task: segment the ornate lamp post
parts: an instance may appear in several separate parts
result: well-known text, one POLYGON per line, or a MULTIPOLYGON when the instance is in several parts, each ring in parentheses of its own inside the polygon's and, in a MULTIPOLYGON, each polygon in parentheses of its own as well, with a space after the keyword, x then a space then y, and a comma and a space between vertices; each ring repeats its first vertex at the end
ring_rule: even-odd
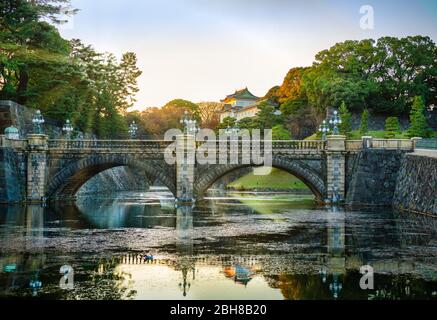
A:
POLYGON ((328 271, 326 267, 324 266, 322 266, 319 272, 319 274, 320 274, 322 278, 322 282, 325 283, 326 283, 328 274, 328 271))
POLYGON ((199 128, 197 126, 197 121, 195 120, 189 120, 189 121, 187 129, 188 134, 192 135, 196 135, 199 131, 199 128))
POLYGON ((31 278, 29 284, 30 289, 32 289, 32 294, 33 296, 37 296, 38 292, 42 287, 42 283, 38 278, 39 276, 37 271, 31 278))
POLYGON ((180 123, 184 125, 184 134, 188 134, 193 135, 197 133, 198 131, 197 125, 197 121, 193 119, 189 116, 188 111, 185 111, 183 117, 180 121, 180 123))
POLYGON ((339 132, 338 125, 342 123, 341 119, 338 114, 338 111, 334 111, 333 115, 330 121, 329 122, 333 127, 333 134, 335 135, 339 135, 339 132))
POLYGON ((183 267, 182 270, 182 274, 183 282, 181 283, 179 283, 179 287, 182 292, 184 297, 186 296, 188 291, 190 290, 191 284, 187 278, 188 274, 188 269, 187 267, 183 267))
POLYGON ((336 299, 337 299, 342 289, 342 283, 341 283, 338 275, 334 273, 333 278, 333 279, 329 286, 329 288, 335 300, 336 299))
POLYGON ((43 134, 43 131, 42 126, 45 122, 40 110, 37 110, 32 119, 33 126, 33 130, 35 134, 43 134))
POLYGON ((136 138, 137 130, 138 132, 138 127, 135 121, 132 121, 130 125, 129 124, 129 129, 128 131, 131 139, 134 140, 136 138))
POLYGON ((186 134, 188 130, 187 131, 188 125, 189 120, 190 122, 190 118, 187 111, 185 111, 181 120, 180 119, 180 123, 184 126, 184 134, 186 134))
POLYGON ((324 142, 327 138, 327 135, 330 131, 329 125, 328 125, 326 120, 324 120, 322 124, 322 126, 321 124, 319 128, 319 132, 323 133, 322 134, 322 139, 324 142))
POLYGON ((68 140, 71 139, 71 135, 74 130, 74 129, 69 119, 67 119, 62 129, 66 136, 68 140))

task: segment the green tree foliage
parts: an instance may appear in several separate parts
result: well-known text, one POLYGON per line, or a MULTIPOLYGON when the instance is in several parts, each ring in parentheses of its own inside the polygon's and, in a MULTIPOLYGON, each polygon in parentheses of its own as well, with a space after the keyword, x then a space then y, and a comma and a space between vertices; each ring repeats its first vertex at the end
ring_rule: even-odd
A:
POLYGON ((359 131, 362 136, 364 136, 367 134, 368 130, 368 123, 370 114, 369 113, 368 109, 366 107, 363 112, 361 116, 361 120, 360 129, 359 131))
POLYGON ((119 65, 118 75, 120 84, 121 84, 119 97, 121 98, 120 101, 119 108, 125 111, 129 108, 133 106, 136 101, 135 94, 139 91, 137 83, 137 79, 141 76, 142 73, 137 66, 137 58, 135 53, 131 52, 128 52, 123 54, 121 61, 119 65))
POLYGON ((385 138, 390 139, 390 138, 394 138, 396 135, 400 133, 400 126, 398 117, 389 117, 386 119, 385 128, 385 138))
POLYGON ((256 124, 253 118, 247 117, 249 118, 244 118, 239 121, 238 122, 238 127, 241 129, 246 129, 250 131, 255 128, 256 124))
POLYGON ((341 135, 349 136, 351 131, 352 131, 351 118, 351 114, 348 109, 344 101, 342 103, 338 111, 339 111, 339 116, 341 120, 341 124, 339 126, 339 130, 341 135))
POLYGON ((351 110, 362 110, 367 107, 378 113, 393 114, 400 114, 408 112, 414 95, 422 95, 429 104, 437 103, 435 93, 437 74, 437 50, 433 41, 429 37, 416 36, 399 39, 391 37, 384 37, 377 40, 345 41, 317 54, 315 64, 303 74, 302 86, 308 100, 311 105, 321 110, 325 110, 326 106, 337 105, 344 101, 351 110))
MULTIPOLYGON (((12 0, 5 0, 0 2, 0 92, 1 98, 14 100, 23 104, 27 102, 29 98, 41 94, 40 90, 46 88, 50 85, 55 86, 60 76, 45 78, 44 75, 50 72, 58 71, 66 62, 65 58, 69 51, 68 41, 62 39, 55 27, 39 19, 45 17, 52 17, 56 9, 56 4, 63 1, 54 1, 44 4, 40 1, 12 0), (43 74, 43 83, 33 81, 33 74, 43 74)), ((47 89, 41 93, 47 93, 47 89)))
POLYGON ((272 129, 272 139, 275 140, 290 140, 291 138, 291 136, 288 130, 282 125, 275 125, 272 129))
POLYGON ((54 24, 43 21, 42 18, 50 19, 53 23, 60 22, 56 14, 59 10, 59 5, 67 1, 60 0, 56 1, 38 0, 33 1, 17 0, 5 0, 0 3, 0 98, 12 100, 30 107, 41 109, 46 116, 64 121, 68 118, 72 120, 74 126, 87 133, 99 134, 102 138, 122 137, 127 135, 127 125, 123 115, 128 107, 132 106, 135 101, 134 96, 138 90, 136 80, 141 73, 136 66, 136 57, 134 53, 125 53, 120 62, 111 54, 101 54, 94 51, 92 47, 83 45, 79 40, 67 41, 61 37, 54 24))
POLYGON ((421 95, 427 104, 437 104, 437 98, 435 94, 437 87, 437 50, 435 44, 429 37, 419 36, 402 38, 384 37, 377 40, 345 41, 318 53, 312 66, 308 68, 294 68, 289 71, 281 86, 272 88, 265 98, 279 102, 285 124, 294 137, 301 138, 313 134, 325 117, 327 106, 339 106, 343 101, 351 112, 362 112, 365 108, 374 113, 392 115, 399 115, 408 113, 411 107, 414 96, 421 95))
POLYGON ((253 119, 253 129, 260 129, 262 133, 266 129, 271 129, 278 124, 282 124, 283 120, 281 116, 275 114, 276 109, 274 105, 273 105, 268 101, 265 100, 257 104, 259 110, 257 114, 253 119))
POLYGON ((410 115, 410 126, 407 133, 409 137, 429 137, 430 132, 424 112, 425 110, 425 105, 422 96, 415 96, 414 100, 410 115))
POLYGON ((176 99, 169 102, 162 107, 162 112, 166 114, 167 122, 165 133, 169 129, 176 128, 183 129, 183 126, 180 122, 186 110, 191 117, 197 121, 197 123, 200 123, 201 117, 198 105, 190 101, 181 99, 176 99))
POLYGON ((233 117, 227 117, 223 119, 223 120, 216 128, 217 131, 223 129, 227 129, 229 127, 235 127, 237 123, 236 119, 233 117))

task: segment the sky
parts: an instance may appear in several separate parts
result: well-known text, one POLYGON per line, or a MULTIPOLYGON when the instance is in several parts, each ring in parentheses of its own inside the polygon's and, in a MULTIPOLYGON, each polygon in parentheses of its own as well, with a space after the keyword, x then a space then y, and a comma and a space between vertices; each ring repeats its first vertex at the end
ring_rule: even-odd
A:
POLYGON ((109 51, 120 57, 125 52, 132 51, 137 54, 139 67, 143 73, 138 82, 140 91, 137 95, 136 110, 154 106, 160 107, 172 99, 180 98, 195 102, 206 101, 218 101, 238 89, 247 87, 255 95, 263 97, 270 88, 281 84, 289 68, 311 65, 317 52, 328 48, 338 42, 388 36, 428 35, 437 43, 437 1, 431 0, 271 0, 72 0, 72 6, 80 10, 68 23, 60 27, 61 34, 67 39, 78 38, 101 52, 109 51), (365 5, 373 7, 374 19, 373 28, 362 29, 360 22, 365 13, 360 13, 360 8, 365 5))

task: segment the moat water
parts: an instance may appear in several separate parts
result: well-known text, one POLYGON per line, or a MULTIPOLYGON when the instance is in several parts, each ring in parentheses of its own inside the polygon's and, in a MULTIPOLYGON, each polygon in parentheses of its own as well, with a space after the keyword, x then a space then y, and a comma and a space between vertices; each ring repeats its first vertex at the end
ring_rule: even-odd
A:
MULTIPOLYGON (((79 199, 75 205, 25 206, 0 206, 0 298, 69 299, 328 299, 437 299, 437 219, 397 212, 388 209, 356 210, 315 206, 309 197, 301 195, 249 194, 230 194, 212 197, 194 208, 175 208, 170 195, 161 189, 149 192, 120 194, 97 199, 90 197, 79 199), (362 289, 360 268, 366 265, 373 267, 373 289, 362 289), (61 267, 70 272, 64 276, 60 273, 61 267)), ((371 274, 367 274, 364 284, 371 284, 371 274)))

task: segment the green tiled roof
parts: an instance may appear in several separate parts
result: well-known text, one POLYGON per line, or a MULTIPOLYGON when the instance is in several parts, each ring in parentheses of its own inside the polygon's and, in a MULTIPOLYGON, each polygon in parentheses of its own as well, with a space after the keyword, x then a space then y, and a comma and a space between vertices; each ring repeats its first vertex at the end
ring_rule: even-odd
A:
POLYGON ((233 98, 238 99, 250 99, 257 100, 260 98, 258 97, 257 97, 250 92, 247 87, 246 88, 241 90, 237 90, 234 94, 229 95, 225 98, 229 99, 233 98))

